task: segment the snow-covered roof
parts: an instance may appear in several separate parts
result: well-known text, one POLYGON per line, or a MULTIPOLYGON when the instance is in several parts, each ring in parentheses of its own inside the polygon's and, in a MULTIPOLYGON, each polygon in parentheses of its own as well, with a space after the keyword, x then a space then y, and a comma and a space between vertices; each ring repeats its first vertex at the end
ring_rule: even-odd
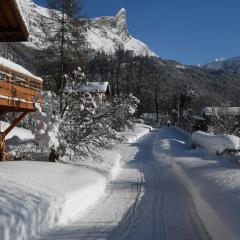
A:
POLYGON ((207 120, 201 116, 197 115, 193 115, 195 116, 192 116, 192 118, 198 120, 203 121, 207 120))
POLYGON ((27 22, 24 15, 21 7, 22 5, 20 1, 21 0, 16 0, 15 3, 16 1, 16 5, 21 18, 22 22, 24 25, 24 26, 27 30, 28 32, 29 30, 27 24, 27 22))
POLYGON ((0 41, 7 42, 25 41, 28 39, 29 33, 26 22, 22 13, 22 10, 18 0, 8 0, 6 1, 0 1, 1 17, 1 26, 2 30, 0 33, 0 41))
POLYGON ((236 115, 240 115, 240 107, 206 107, 202 109, 202 115, 204 114, 208 116, 218 116, 220 114, 236 115))
POLYGON ((83 86, 82 90, 88 92, 92 93, 97 92, 103 93, 107 92, 107 91, 109 87, 109 83, 107 82, 87 82, 85 86, 83 86))
POLYGON ((2 66, 7 68, 24 75, 29 77, 34 78, 40 81, 43 81, 43 79, 34 75, 29 71, 20 65, 13 62, 0 56, 0 66, 2 66))

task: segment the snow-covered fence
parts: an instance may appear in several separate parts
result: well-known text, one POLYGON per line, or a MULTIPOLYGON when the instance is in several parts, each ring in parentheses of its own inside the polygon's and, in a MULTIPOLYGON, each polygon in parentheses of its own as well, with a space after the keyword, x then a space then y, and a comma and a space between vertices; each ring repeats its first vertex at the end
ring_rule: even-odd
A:
POLYGON ((192 145, 204 148, 207 152, 215 154, 222 154, 226 152, 235 152, 240 151, 240 138, 232 135, 215 135, 210 133, 206 133, 201 131, 197 131, 192 134, 192 145))

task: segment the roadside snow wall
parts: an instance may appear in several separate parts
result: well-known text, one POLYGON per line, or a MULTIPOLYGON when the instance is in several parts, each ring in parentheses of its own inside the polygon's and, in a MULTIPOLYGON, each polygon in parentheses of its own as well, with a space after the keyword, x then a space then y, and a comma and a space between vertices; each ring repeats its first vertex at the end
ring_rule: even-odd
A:
POLYGON ((232 135, 216 135, 199 131, 192 133, 192 144, 203 148, 208 152, 212 154, 220 154, 224 152, 226 150, 238 150, 240 147, 240 138, 237 137, 232 135))

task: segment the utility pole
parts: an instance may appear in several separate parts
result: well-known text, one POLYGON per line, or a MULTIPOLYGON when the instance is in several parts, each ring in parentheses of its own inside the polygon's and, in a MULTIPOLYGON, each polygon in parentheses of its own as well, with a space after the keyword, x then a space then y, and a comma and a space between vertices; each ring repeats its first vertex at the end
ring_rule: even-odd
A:
POLYGON ((65 35, 64 31, 65 25, 65 3, 63 0, 62 7, 62 13, 61 30, 61 58, 60 56, 61 61, 60 65, 61 69, 61 76, 60 99, 60 113, 62 112, 63 108, 63 97, 64 81, 64 41, 65 35))
POLYGON ((178 110, 177 109, 178 120, 178 124, 177 124, 179 128, 180 126, 180 97, 178 96, 177 106, 178 110))

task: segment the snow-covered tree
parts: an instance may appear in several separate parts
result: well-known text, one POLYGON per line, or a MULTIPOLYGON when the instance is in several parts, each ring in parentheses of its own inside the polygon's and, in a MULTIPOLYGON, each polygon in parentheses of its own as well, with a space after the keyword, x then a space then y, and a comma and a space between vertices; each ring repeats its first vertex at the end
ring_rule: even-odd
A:
POLYGON ((136 97, 131 94, 130 94, 126 96, 117 97, 113 98, 108 107, 108 115, 107 122, 108 120, 110 126, 117 131, 121 131, 127 124, 128 128, 131 124, 131 120, 133 119, 135 114, 137 110, 138 105, 140 102, 136 97))
POLYGON ((131 120, 136 111, 139 100, 132 95, 112 98, 111 102, 103 103, 97 93, 91 94, 82 90, 85 83, 85 76, 79 67, 71 76, 66 76, 67 82, 64 93, 64 111, 63 111, 61 127, 62 134, 67 143, 69 148, 81 155, 87 155, 90 153, 94 153, 94 149, 103 148, 103 149, 110 148, 117 141, 121 140, 116 131, 120 130, 127 125, 131 125, 131 120))
POLYGON ((55 92, 59 94, 60 108, 61 113, 63 109, 63 91, 65 87, 66 81, 65 75, 70 73, 79 65, 77 64, 85 62, 85 57, 86 42, 85 38, 86 24, 86 20, 81 17, 82 7, 81 1, 77 0, 47 0, 48 6, 49 17, 48 22, 45 23, 43 29, 48 37, 48 42, 51 42, 50 46, 48 46, 46 54, 48 61, 51 59, 54 71, 50 73, 51 77, 55 82, 55 92))
POLYGON ((43 103, 42 110, 46 115, 51 116, 52 114, 54 115, 58 115, 59 113, 59 97, 55 92, 49 91, 43 91, 42 95, 43 99, 43 103))

